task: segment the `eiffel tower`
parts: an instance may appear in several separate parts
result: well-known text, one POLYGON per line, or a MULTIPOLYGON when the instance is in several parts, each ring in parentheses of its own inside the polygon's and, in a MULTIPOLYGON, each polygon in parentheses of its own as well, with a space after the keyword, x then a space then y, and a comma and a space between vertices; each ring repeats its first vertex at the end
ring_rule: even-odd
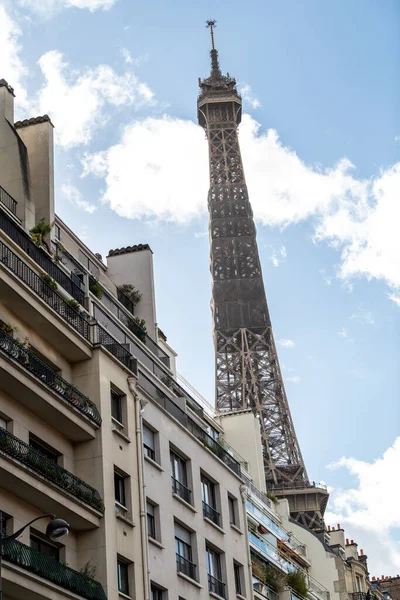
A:
POLYGON ((216 406, 220 413, 233 412, 251 408, 259 417, 267 488, 273 490, 276 495, 288 498, 291 516, 311 528, 321 529, 328 495, 325 489, 310 484, 295 431, 280 369, 265 292, 256 238, 256 231, 245 178, 238 136, 238 127, 241 121, 242 101, 237 89, 235 79, 228 74, 222 74, 214 41, 215 20, 206 22, 211 34, 211 72, 209 77, 199 80, 200 92, 197 103, 199 124, 205 129, 209 148, 210 185, 208 199, 210 242, 210 265, 212 277, 212 304, 214 339, 216 359, 216 406))

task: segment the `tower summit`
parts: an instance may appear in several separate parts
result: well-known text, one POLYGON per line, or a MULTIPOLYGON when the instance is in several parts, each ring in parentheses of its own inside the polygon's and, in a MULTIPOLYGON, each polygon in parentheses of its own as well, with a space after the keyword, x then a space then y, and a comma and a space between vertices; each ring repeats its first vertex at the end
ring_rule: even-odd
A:
POLYGON ((259 416, 263 449, 265 478, 268 488, 289 499, 292 515, 309 526, 318 527, 322 521, 327 495, 322 503, 310 485, 293 424, 280 370, 267 303, 256 239, 256 231, 245 178, 238 137, 238 126, 241 122, 242 102, 233 77, 222 74, 214 39, 215 20, 206 22, 211 34, 211 71, 209 77, 199 80, 200 92, 197 103, 199 124, 205 129, 209 147, 210 186, 208 197, 210 240, 210 265, 212 277, 212 306, 216 368, 216 406, 220 413, 235 412, 250 408, 259 416))

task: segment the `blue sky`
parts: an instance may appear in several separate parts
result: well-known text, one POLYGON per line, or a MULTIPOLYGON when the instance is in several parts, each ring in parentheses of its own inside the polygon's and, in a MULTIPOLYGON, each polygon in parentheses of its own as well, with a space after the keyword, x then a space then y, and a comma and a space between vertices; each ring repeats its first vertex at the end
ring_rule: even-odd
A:
POLYGON ((391 0, 284 1, 254 0, 246 6, 236 0, 204 3, 118 0, 23 0, 12 2, 0 0, 0 73, 15 87, 19 118, 48 112, 56 128, 56 212, 96 251, 106 256, 109 248, 148 242, 154 251, 158 320, 179 355, 178 369, 212 403, 214 363, 211 328, 206 201, 207 187, 207 150, 203 132, 196 125, 197 78, 209 74, 209 38, 203 23, 210 17, 217 19, 216 40, 222 68, 236 77, 244 99, 244 117, 240 132, 246 176, 257 222, 258 240, 267 296, 293 418, 310 478, 327 482, 333 488, 329 519, 338 519, 369 554, 371 574, 394 573, 400 568, 399 517, 393 499, 390 474, 400 467, 399 408, 400 379, 399 374, 400 244, 398 237, 400 177, 399 3, 391 0), (338 468, 327 467, 345 457, 338 468))

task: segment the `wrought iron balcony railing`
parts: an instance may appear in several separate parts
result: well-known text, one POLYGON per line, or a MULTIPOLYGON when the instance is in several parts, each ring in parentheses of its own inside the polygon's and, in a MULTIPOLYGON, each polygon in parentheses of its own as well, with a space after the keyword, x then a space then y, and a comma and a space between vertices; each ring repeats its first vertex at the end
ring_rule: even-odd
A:
POLYGON ((190 504, 191 502, 191 490, 188 488, 183 484, 173 477, 171 476, 172 487, 172 491, 185 501, 190 504))
POLYGON ((110 352, 118 360, 137 375, 137 360, 132 356, 130 352, 125 346, 121 344, 112 336, 98 323, 94 323, 90 326, 92 329, 92 343, 96 346, 101 346, 110 352))
POLYGON ((0 228, 48 274, 67 292, 76 300, 83 305, 84 297, 84 293, 79 285, 73 282, 71 278, 54 262, 49 254, 43 249, 35 244, 29 235, 12 220, 5 212, 0 209, 0 228))
POLYGON ((159 388, 152 382, 139 370, 139 378, 138 382, 140 387, 151 396, 151 398, 173 417, 179 421, 182 425, 196 437, 231 469, 240 476, 240 465, 223 447, 219 442, 215 440, 186 413, 176 404, 159 388))
POLYGON ((209 574, 208 575, 208 584, 209 592, 216 594, 222 598, 226 598, 226 594, 225 590, 226 586, 224 582, 221 581, 215 577, 209 574))
POLYGON ((215 524, 219 526, 220 524, 220 514, 216 509, 205 502, 203 500, 202 504, 203 508, 203 516, 208 519, 212 521, 215 524))
POLYGON ((99 426, 101 423, 101 418, 96 405, 72 385, 65 380, 30 350, 20 343, 12 338, 12 336, 5 332, 0 330, 0 351, 6 354, 20 363, 24 368, 35 376, 48 386, 65 400, 81 412, 99 426))
POLYGON ((60 563, 56 559, 42 554, 38 551, 18 541, 9 541, 4 544, 3 549, 3 559, 43 578, 88 600, 108 600, 100 583, 84 574, 74 570, 67 566, 60 563))
POLYGON ((0 261, 52 308, 71 326, 79 333, 88 340, 90 340, 90 329, 89 324, 85 318, 76 310, 56 291, 52 288, 27 265, 12 251, 4 244, 0 241, 0 261))
POLYGON ((176 554, 177 572, 182 573, 191 579, 196 580, 196 565, 189 560, 178 554, 176 554))
POLYGON ((98 491, 53 461, 38 450, 27 444, 0 426, 0 453, 3 453, 10 457, 27 466, 60 488, 70 493, 78 499, 101 512, 104 512, 104 505, 102 500, 98 491))
MULTIPOLYGON (((356 592, 354 593, 349 593, 349 600, 366 600, 367 598, 367 593, 363 592, 356 592)), ((371 595, 371 600, 373 600, 374 596, 375 595, 371 595)))
POLYGON ((16 215, 17 202, 0 186, 0 202, 5 206, 15 215, 16 215))

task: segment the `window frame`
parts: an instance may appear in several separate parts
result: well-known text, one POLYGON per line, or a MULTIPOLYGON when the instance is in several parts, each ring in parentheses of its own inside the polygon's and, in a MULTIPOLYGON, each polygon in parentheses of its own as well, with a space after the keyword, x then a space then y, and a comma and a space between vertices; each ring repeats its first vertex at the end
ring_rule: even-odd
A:
POLYGON ((126 481, 127 477, 122 474, 118 469, 114 467, 114 492, 115 502, 127 510, 128 509, 127 504, 127 500, 126 481), (123 502, 117 498, 117 477, 119 486, 122 482, 122 488, 118 487, 118 491, 122 490, 123 502))
POLYGON ((170 447, 170 467, 172 488, 172 492, 175 494, 185 502, 192 505, 192 491, 189 485, 189 460, 182 455, 172 447, 170 447))
POLYGON ((143 423, 143 429, 142 433, 143 439, 143 448, 144 456, 153 461, 158 463, 156 451, 156 438, 157 432, 150 427, 147 423, 143 423), (151 435, 152 441, 152 447, 145 443, 146 436, 148 440, 148 437, 145 433, 145 429, 151 435))
POLYGON ((220 527, 221 525, 221 515, 218 509, 219 507, 217 500, 217 484, 205 474, 201 472, 201 485, 202 499, 203 517, 211 521, 216 525, 220 527))
POLYGON ((110 390, 110 394, 111 414, 112 420, 116 421, 120 426, 124 427, 124 421, 123 400, 124 396, 111 387, 110 390), (114 416, 114 404, 113 400, 118 400, 118 406, 117 410, 118 416, 114 416))
POLYGON ((238 502, 237 498, 236 498, 229 493, 228 494, 228 509, 230 525, 237 527, 240 525, 238 515, 238 502))
POLYGON ((118 592, 126 596, 130 596, 129 591, 130 586, 129 583, 129 563, 125 560, 117 557, 117 582, 118 592), (126 569, 125 573, 126 579, 125 584, 126 582, 126 588, 122 590, 124 581, 123 580, 125 579, 124 574, 121 578, 122 569, 126 569))
POLYGON ((147 529, 148 537, 154 540, 158 540, 157 539, 156 512, 157 506, 148 499, 146 499, 146 517, 147 529), (153 512, 151 513, 148 512, 148 507, 152 507, 151 508, 153 512), (149 523, 150 520, 150 525, 149 523))
POLYGON ((234 575, 235 589, 236 595, 244 596, 243 595, 244 588, 243 575, 243 565, 240 564, 235 561, 233 561, 234 575))
POLYGON ((53 558, 59 562, 60 560, 60 545, 56 544, 52 542, 39 532, 35 530, 33 532, 31 529, 29 539, 30 547, 34 550, 45 556, 53 558), (49 553, 45 553, 40 550, 40 547, 47 548, 53 550, 55 555, 49 553), (38 547, 35 547, 35 543, 38 547))

